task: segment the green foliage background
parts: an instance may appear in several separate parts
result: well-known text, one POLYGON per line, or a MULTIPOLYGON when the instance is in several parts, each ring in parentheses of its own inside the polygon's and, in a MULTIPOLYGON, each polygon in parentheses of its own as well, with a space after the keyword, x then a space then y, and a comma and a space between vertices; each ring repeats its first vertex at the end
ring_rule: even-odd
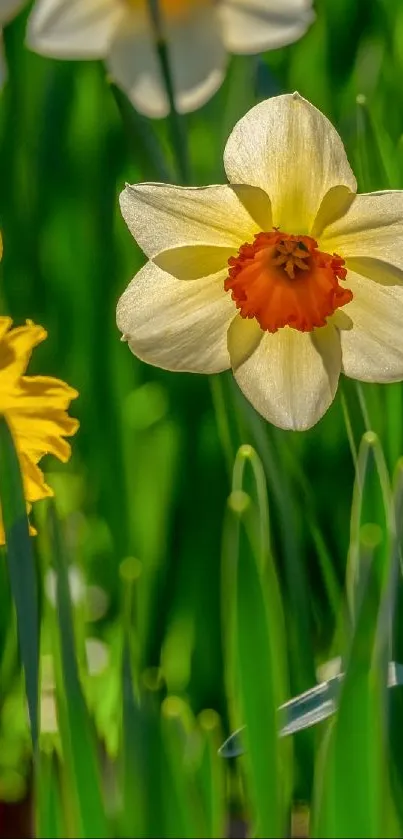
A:
MULTIPOLYGON (((42 626, 42 700, 58 701, 59 733, 42 733, 34 770, 36 819, 40 835, 167 835, 221 835, 231 811, 260 826, 260 835, 278 835, 293 801, 312 801, 316 761, 334 773, 315 809, 314 835, 400 835, 400 688, 395 688, 393 705, 387 704, 380 675, 392 650, 381 645, 379 668, 375 634, 384 597, 397 548, 387 488, 382 495, 382 452, 391 474, 403 450, 402 385, 360 386, 343 379, 334 405, 317 427, 304 434, 285 433, 264 423, 243 400, 229 374, 214 378, 166 373, 139 362, 120 341, 114 318, 117 299, 144 260, 120 216, 117 197, 125 182, 180 179, 167 121, 150 122, 136 113, 107 79, 101 62, 52 62, 24 49, 26 11, 3 33, 10 77, 0 100, 0 214, 4 245, 0 287, 1 312, 21 323, 30 318, 44 325, 50 336, 32 358, 30 371, 62 377, 81 392, 71 409, 82 423, 67 467, 47 460, 48 478, 56 493, 57 517, 50 520, 45 502, 33 511, 39 536, 34 540, 42 626), (336 724, 303 731, 291 739, 276 740, 276 704, 313 687, 318 665, 348 650, 354 663, 336 724), (346 557, 358 543, 358 568, 371 557, 378 569, 367 581, 366 614, 356 610, 353 625, 344 621, 346 557), (228 505, 235 454, 240 444, 254 445, 264 468, 256 489, 249 466, 228 505), (250 761, 224 762, 215 752, 226 735, 248 719, 250 761), (379 436, 365 441, 364 500, 356 497, 350 529, 356 451, 363 433, 370 429, 379 436), (86 636, 108 645, 108 663, 99 674, 90 674, 84 653, 86 636), (64 571, 66 561, 78 569, 85 586, 79 603, 71 606, 64 571), (198 758, 184 760, 178 729, 198 733, 198 758), (59 576, 59 603, 55 610, 46 594, 51 564, 59 576), (266 480, 271 532, 255 550, 255 539, 266 516, 266 480), (388 740, 377 724, 387 708, 393 737, 388 740), (54 676, 46 677, 51 653, 54 660, 54 676), (385 781, 385 764, 395 767, 385 781)), ((181 122, 188 144, 190 181, 194 186, 223 181, 222 150, 232 125, 257 100, 296 89, 333 120, 342 136, 361 191, 403 187, 403 6, 396 0, 316 0, 317 21, 299 43, 263 56, 232 58, 225 84, 210 103, 181 122)), ((0 799, 19 799, 30 783, 31 752, 17 652, 16 627, 5 561, 0 567, 0 799)), ((397 662, 400 645, 398 620, 392 649, 397 662)), ((393 504, 399 504, 400 473, 398 469, 393 504)))

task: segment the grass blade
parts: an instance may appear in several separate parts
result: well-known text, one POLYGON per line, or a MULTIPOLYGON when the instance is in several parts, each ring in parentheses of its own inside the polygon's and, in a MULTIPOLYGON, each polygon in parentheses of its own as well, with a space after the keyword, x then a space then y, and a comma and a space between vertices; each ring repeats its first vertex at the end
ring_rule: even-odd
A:
POLYGON ((233 516, 233 525, 239 534, 235 572, 236 584, 229 589, 234 602, 230 606, 234 616, 235 646, 230 651, 234 669, 231 680, 233 695, 239 697, 239 721, 245 723, 245 765, 250 798, 252 802, 258 835, 270 837, 282 835, 285 827, 291 784, 290 744, 278 737, 278 719, 277 710, 287 695, 286 678, 284 618, 275 567, 271 555, 269 539, 269 519, 266 496, 262 490, 263 473, 259 459, 251 446, 242 446, 238 453, 234 468, 233 492, 228 504, 233 516), (244 472, 243 468, 245 460, 251 463, 257 490, 257 505, 243 490, 244 472), (241 496, 244 503, 238 504, 241 496))
POLYGON ((38 763, 37 793, 36 812, 36 834, 43 839, 58 839, 64 835, 66 829, 63 823, 63 814, 60 790, 60 784, 57 766, 57 759, 55 753, 49 752, 41 751, 38 763))
POLYGON ((31 726, 31 732, 34 749, 37 744, 39 731, 38 718, 39 621, 37 581, 33 554, 29 531, 24 493, 18 458, 10 429, 4 416, 0 420, 0 495, 7 547, 7 558, 12 594, 16 609, 18 637, 22 663, 24 670, 27 699, 31 726))
POLYGON ((225 835, 226 817, 225 784, 225 769, 218 755, 218 748, 220 740, 220 719, 217 713, 211 709, 205 709, 198 717, 199 726, 204 736, 203 749, 199 772, 200 783, 203 797, 203 810, 206 814, 207 826, 207 835, 217 839, 225 835))
POLYGON ((364 435, 359 455, 352 514, 352 541, 349 558, 350 601, 353 631, 350 649, 346 651, 347 667, 341 688, 338 712, 317 764, 316 809, 313 835, 325 837, 342 836, 380 836, 394 820, 388 777, 385 746, 388 670, 388 626, 384 615, 393 613, 393 584, 396 576, 396 554, 394 544, 394 518, 384 459, 378 440, 371 431, 364 435))
POLYGON ((62 681, 58 691, 58 705, 59 717, 64 716, 64 725, 60 724, 64 753, 69 763, 69 777, 78 812, 79 834, 83 839, 94 836, 107 839, 110 834, 109 826, 105 813, 100 777, 100 770, 92 724, 84 698, 79 677, 75 646, 73 617, 72 612, 68 579, 66 553, 54 505, 50 505, 49 514, 49 524, 57 581, 56 587, 62 681))

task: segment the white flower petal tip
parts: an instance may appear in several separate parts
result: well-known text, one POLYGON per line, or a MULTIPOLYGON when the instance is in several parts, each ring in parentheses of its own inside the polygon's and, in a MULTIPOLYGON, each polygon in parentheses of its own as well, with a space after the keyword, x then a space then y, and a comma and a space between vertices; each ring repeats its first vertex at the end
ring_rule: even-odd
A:
POLYGON ((341 352, 339 335, 336 329, 329 326, 309 334, 288 328, 280 330, 274 334, 266 333, 255 350, 233 373, 242 392, 260 414, 273 424, 285 430, 304 431, 315 425, 322 417, 330 406, 336 393, 341 366, 341 352))
POLYGON ((343 144, 336 130, 322 113, 296 92, 267 99, 252 108, 235 126, 227 142, 224 153, 224 164, 229 181, 257 186, 265 190, 271 200, 274 226, 296 234, 310 233, 323 200, 332 188, 342 186, 355 194, 357 183, 347 159, 343 144))
POLYGON ((218 5, 218 14, 220 15, 223 28, 223 36, 227 49, 231 52, 241 54, 253 54, 286 46, 298 40, 303 36, 315 19, 311 0, 288 0, 284 0, 280 3, 276 0, 247 0, 222 0, 218 5))
POLYGON ((37 0, 28 21, 26 41, 29 48, 45 56, 68 59, 105 58, 110 50, 115 33, 125 17, 124 5, 112 0, 37 0))
POLYGON ((189 282, 178 280, 160 269, 153 262, 148 262, 134 278, 118 302, 117 311, 117 326, 125 336, 133 353, 147 363, 172 371, 207 373, 217 373, 229 368, 230 363, 227 345, 227 331, 236 313, 232 301, 223 288, 225 272, 189 282))
POLYGON ((25 4, 26 4, 26 0, 2 0, 0 3, 0 26, 3 26, 10 22, 13 18, 17 16, 22 9, 25 4))
POLYGON ((345 313, 352 321, 352 329, 340 332, 343 372, 349 377, 363 381, 385 383, 403 380, 403 333, 402 326, 403 304, 403 285, 385 285, 349 271, 348 282, 353 294, 353 299, 345 308, 345 313))
POLYGON ((270 201, 260 188, 241 185, 214 185, 206 187, 181 187, 158 183, 145 183, 126 187, 119 199, 122 214, 132 234, 149 259, 175 247, 196 246, 218 247, 237 250, 246 241, 251 241, 264 223, 270 229, 272 223, 270 201))

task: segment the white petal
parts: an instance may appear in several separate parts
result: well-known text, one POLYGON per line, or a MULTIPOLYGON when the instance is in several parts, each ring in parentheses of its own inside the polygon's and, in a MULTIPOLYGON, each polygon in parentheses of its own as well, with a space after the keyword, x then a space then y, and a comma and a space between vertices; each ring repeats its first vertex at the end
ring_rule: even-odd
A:
POLYGON ((227 58, 221 35, 220 27, 215 8, 213 3, 189 5, 189 14, 183 18, 166 20, 166 34, 172 68, 177 111, 184 113, 201 107, 219 88, 225 75, 227 58))
POLYGON ((229 180, 234 183, 246 183, 260 187, 265 190, 271 199, 274 225, 288 233, 305 234, 310 232, 323 198, 332 187, 343 185, 356 192, 356 182, 348 162, 342 142, 335 129, 322 113, 297 94, 287 94, 263 101, 252 109, 237 123, 230 136, 225 149, 224 158, 225 167, 229 180))
MULTIPOLYGON (((211 4, 190 6, 184 14, 171 14, 164 19, 163 28, 167 43, 175 97, 175 106, 179 112, 184 113, 199 108, 212 96, 222 83, 226 67, 226 54, 222 41, 215 10, 211 4)), ((152 31, 147 15, 139 8, 132 16, 131 24, 122 26, 114 42, 108 62, 111 75, 126 92, 137 110, 150 117, 165 117, 169 111, 169 102, 152 31)))
POLYGON ((223 29, 223 38, 225 45, 230 52, 242 54, 251 54, 281 47, 294 42, 302 36, 315 18, 310 0, 282 0, 281 4, 276 0, 222 0, 218 7, 223 29))
POLYGON ((28 21, 27 42, 31 49, 41 54, 68 59, 101 58, 107 55, 114 34, 121 21, 128 15, 124 5, 113 0, 37 0, 28 21))
POLYGON ((175 279, 149 261, 138 273, 120 299, 117 308, 117 323, 134 354, 150 364, 174 371, 186 371, 206 373, 216 373, 228 368, 230 364, 227 346, 227 330, 236 313, 236 308, 229 294, 224 291, 225 272, 206 278, 187 282, 175 279))
POLYGON ((4 25, 13 19, 13 17, 17 15, 24 5, 26 5, 26 0, 0 0, 0 25, 4 25))
POLYGON ((337 330, 333 326, 329 325, 310 333, 305 333, 286 327, 273 334, 266 333, 253 354, 233 372, 240 388, 258 412, 269 421, 282 428, 293 430, 304 430, 311 427, 321 418, 332 402, 336 392, 341 364, 340 342, 337 330))
POLYGON ((353 292, 353 300, 342 309, 351 319, 353 328, 340 331, 343 372, 349 377, 363 381, 386 382, 403 380, 403 287, 399 285, 383 285, 349 271, 346 284, 353 292))
POLYGON ((163 118, 169 113, 169 104, 152 30, 148 17, 141 8, 119 28, 114 39, 107 61, 108 69, 112 78, 125 92, 136 109, 147 116, 153 118, 163 118))
POLYGON ((403 191, 387 191, 360 195, 357 195, 343 216, 325 229, 321 237, 320 244, 321 249, 330 252, 336 252, 346 259, 363 257, 377 259, 390 264, 403 270, 403 191))
POLYGON ((259 221, 263 221, 262 202, 265 202, 267 222, 271 225, 270 203, 259 189, 222 185, 206 187, 179 187, 163 184, 149 184, 145 183, 126 187, 119 198, 122 214, 132 234, 147 256, 151 258, 162 251, 179 246, 200 244, 238 249, 240 245, 247 241, 253 241, 253 235, 261 229, 259 221), (258 221, 255 221, 255 206, 260 214, 258 221))

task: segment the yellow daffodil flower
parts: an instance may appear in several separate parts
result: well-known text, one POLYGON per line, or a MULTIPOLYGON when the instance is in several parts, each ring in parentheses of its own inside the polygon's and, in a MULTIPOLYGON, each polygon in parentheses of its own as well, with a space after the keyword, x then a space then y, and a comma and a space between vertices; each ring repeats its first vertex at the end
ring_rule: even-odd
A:
MULTIPOLYGON (((161 20, 161 33, 167 44, 173 79, 177 111, 182 112, 196 110, 211 97, 221 84, 225 74, 227 52, 249 54, 280 47, 295 41, 303 35, 314 18, 311 0, 159 0, 159 12, 161 20)), ((151 5, 157 5, 157 0, 36 0, 28 27, 28 44, 34 51, 57 58, 77 59, 104 58, 111 76, 126 92, 137 109, 150 117, 163 117, 169 112, 169 105, 157 53, 155 29, 152 24, 151 5)))
MULTIPOLYGON (((28 321, 24 326, 11 328, 12 320, 7 317, 0 317, 0 413, 5 415, 11 429, 19 458, 28 510, 33 502, 53 495, 53 491, 45 482, 43 474, 38 464, 43 455, 51 453, 64 462, 69 459, 71 451, 70 446, 64 438, 75 433, 78 427, 78 420, 68 417, 67 410, 71 401, 78 396, 77 392, 62 381, 49 377, 24 375, 33 349, 48 336, 43 328, 28 321)), ((0 512, 0 544, 5 544, 5 535, 0 512)))
POLYGON ((7 76, 7 69, 5 61, 3 49, 2 34, 3 28, 18 14, 22 7, 26 4, 27 0, 0 0, 0 88, 4 83, 7 76))
POLYGON ((241 390, 260 414, 283 429, 308 429, 322 417, 335 396, 340 373, 361 381, 388 382, 403 380, 403 191, 387 191, 360 195, 340 137, 325 116, 297 94, 274 97, 252 108, 235 126, 225 148, 224 163, 230 184, 191 189, 155 183, 127 186, 121 196, 121 210, 129 228, 150 261, 136 275, 118 303, 117 323, 134 354, 147 362, 170 370, 216 373, 231 367, 241 390))

